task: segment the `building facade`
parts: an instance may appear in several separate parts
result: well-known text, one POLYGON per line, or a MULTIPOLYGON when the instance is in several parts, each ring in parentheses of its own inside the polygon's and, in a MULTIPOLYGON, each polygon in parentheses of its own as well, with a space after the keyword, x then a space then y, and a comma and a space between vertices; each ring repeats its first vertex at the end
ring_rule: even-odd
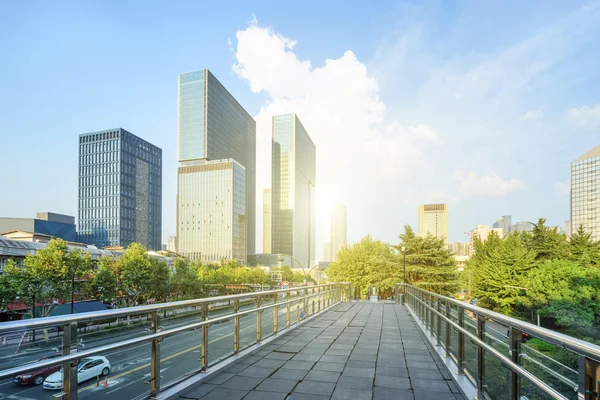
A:
POLYGON ((263 254, 267 254, 271 253, 272 233, 272 196, 271 189, 264 189, 263 196, 263 254))
POLYGON ((591 238, 596 241, 600 240, 600 145, 596 147, 577 159, 571 163, 570 179, 571 185, 570 195, 571 211, 571 231, 577 231, 581 225, 586 232, 591 234, 591 238))
POLYGON ((468 256, 469 254, 469 243, 457 242, 453 242, 455 243, 448 244, 448 249, 452 251, 453 252, 455 256, 468 256))
POLYGON ((533 230, 534 226, 534 224, 528 221, 520 221, 511 226, 511 232, 529 232, 533 230))
POLYGON ((503 232, 501 228, 491 228, 487 225, 482 225, 478 224, 475 229, 471 230, 469 234, 469 250, 467 256, 472 256, 474 249, 474 243, 477 238, 484 242, 488 239, 489 235, 494 234, 502 239, 503 235, 503 232))
POLYGON ((323 258, 319 261, 327 262, 331 262, 331 242, 324 242, 323 249, 323 258))
POLYGON ((118 246, 125 247, 134 242, 139 243, 152 250, 161 250, 162 210, 162 150, 146 141, 121 128, 79 135, 79 166, 78 241, 99 247, 118 246))
POLYGON ((166 250, 170 252, 176 253, 177 251, 176 243, 177 239, 176 236, 169 236, 168 239, 167 246, 166 250))
POLYGON ((337 204, 332 208, 331 223, 331 233, 329 261, 337 261, 337 256, 340 250, 347 245, 347 210, 345 205, 341 204, 337 204))
POLYGON ((52 236, 53 237, 62 239, 68 242, 75 242, 77 239, 77 235, 75 221, 75 217, 71 216, 47 212, 37 213, 36 218, 0 218, 0 234, 15 231, 21 231, 52 236))
POLYGON ((418 225, 418 235, 421 237, 425 237, 429 234, 438 238, 443 238, 446 246, 448 242, 448 204, 426 204, 419 206, 418 225))
POLYGON ((502 229, 503 235, 505 236, 511 233, 512 229, 512 216, 510 215, 505 215, 500 217, 497 221, 493 223, 492 227, 494 228, 498 228, 502 229))
POLYGON ((564 222, 564 230, 567 237, 568 238, 570 238, 572 234, 571 223, 570 219, 564 222))
POLYGON ((314 264, 316 258, 315 253, 315 196, 316 174, 316 148, 312 140, 298 118, 295 114, 272 116, 272 253, 290 255, 297 260, 292 262, 291 268, 300 267, 310 269, 314 264))
POLYGON ((203 163, 178 167, 177 223, 179 228, 177 238, 177 253, 192 260, 198 260, 204 263, 216 263, 221 261, 234 259, 246 263, 247 251, 246 229, 247 220, 246 199, 246 176, 244 167, 233 159, 205 161, 203 163))
MULTIPOLYGON (((184 179, 187 183, 178 182, 177 250, 181 254, 195 255, 189 258, 220 256, 228 254, 246 264, 247 253, 255 254, 256 154, 256 122, 214 76, 206 69, 179 75, 178 86, 178 159, 180 164, 178 180, 184 179), (223 237, 202 237, 201 240, 191 241, 184 232, 198 222, 200 218, 212 214, 203 208, 212 209, 212 203, 202 203, 200 199, 219 197, 224 194, 223 189, 237 189, 235 199, 243 191, 244 200, 242 205, 236 205, 235 212, 243 213, 244 232, 236 232, 237 237, 231 241, 232 247, 222 252, 223 237), (232 181, 208 184, 214 177, 213 169, 223 163, 230 166, 221 165, 228 173, 220 174, 222 180, 237 177, 232 181), (194 179, 190 179, 186 168, 204 164, 211 165, 194 174, 194 179), (193 200, 194 209, 183 210, 187 205, 182 199, 193 200), (238 186, 242 174, 245 187, 242 191, 238 186), (201 177, 204 172, 210 176, 201 177), (243 247, 240 243, 242 239, 245 243, 243 247), (210 161, 225 160, 215 163, 210 161), (241 246, 245 253, 240 253, 241 246)), ((234 208, 228 208, 223 210, 231 213, 222 221, 231 221, 240 220, 240 215, 234 213, 234 208)))

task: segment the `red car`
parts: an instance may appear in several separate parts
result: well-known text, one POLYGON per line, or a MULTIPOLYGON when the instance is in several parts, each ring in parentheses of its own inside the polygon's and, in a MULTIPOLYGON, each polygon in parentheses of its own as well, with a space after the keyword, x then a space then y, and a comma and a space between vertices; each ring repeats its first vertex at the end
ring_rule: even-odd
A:
MULTIPOLYGON (((37 370, 31 371, 17 376, 13 379, 13 383, 20 385, 28 385, 32 384, 37 385, 41 385, 44 381, 46 377, 61 369, 61 365, 59 364, 37 370)), ((59 353, 54 353, 49 355, 48 355, 41 358, 37 361, 41 361, 59 357, 62 355, 59 353)))

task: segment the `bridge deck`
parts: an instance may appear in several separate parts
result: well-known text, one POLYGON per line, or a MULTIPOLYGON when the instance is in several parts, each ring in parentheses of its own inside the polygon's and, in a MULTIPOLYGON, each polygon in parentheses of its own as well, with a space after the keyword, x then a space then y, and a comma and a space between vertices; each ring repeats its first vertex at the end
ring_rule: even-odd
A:
POLYGON ((194 386, 178 399, 222 400, 227 399, 263 400, 278 399, 302 400, 307 399, 349 399, 353 400, 372 399, 407 399, 428 400, 465 399, 452 379, 444 363, 422 335, 413 319, 402 305, 379 303, 356 302, 340 304, 266 345, 252 354, 231 365, 222 372, 194 386))

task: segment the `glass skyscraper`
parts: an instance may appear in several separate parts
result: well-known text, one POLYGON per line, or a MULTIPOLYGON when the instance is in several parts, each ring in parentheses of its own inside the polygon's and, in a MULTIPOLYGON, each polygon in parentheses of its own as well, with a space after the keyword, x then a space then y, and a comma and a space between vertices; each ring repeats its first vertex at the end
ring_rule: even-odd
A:
POLYGON ((571 232, 575 234, 581 225, 587 233, 590 233, 593 240, 600 240, 600 146, 598 146, 571 163, 571 227, 571 232))
POLYGON ((180 164, 178 172, 177 247, 179 253, 192 259, 211 262, 234 258, 245 263, 247 254, 255 254, 256 152, 256 122, 235 99, 208 70, 205 69, 179 75, 178 144, 178 157, 180 164), (223 209, 223 213, 232 213, 222 220, 214 217, 211 222, 223 225, 218 229, 212 227, 210 233, 197 225, 201 216, 211 215, 204 209, 212 207, 212 203, 206 203, 203 199, 222 197, 225 189, 235 190, 237 195, 243 193, 245 201, 243 207, 223 209), (239 219, 235 212, 243 213, 245 232, 232 232, 237 237, 229 238, 228 229, 235 229, 226 222, 239 219), (216 178, 211 169, 223 163, 228 165, 218 167, 226 169, 239 178, 230 183, 224 174, 216 178), (202 168, 190 175, 186 167, 210 165, 210 168, 202 168), (240 253, 238 244, 241 240, 245 241, 244 254, 240 253), (232 248, 224 249, 219 243, 231 243, 232 248), (195 207, 187 209, 187 200, 191 200, 195 207), (244 188, 237 187, 240 182, 242 171, 244 188), (201 231, 188 234, 188 229, 201 231), (222 179, 219 184, 215 179, 222 179), (205 182, 215 182, 210 185, 205 182))
POLYGON ((315 196, 316 174, 316 147, 295 113, 272 117, 272 239, 271 237, 272 254, 283 254, 292 256, 302 264, 298 266, 296 261, 292 260, 292 267, 301 267, 307 270, 312 268, 316 258, 315 253, 315 196))
POLYGON ((79 135, 79 167, 78 240, 98 247, 117 246, 126 247, 134 241, 154 250, 161 250, 162 208, 162 150, 157 147, 121 128, 83 134, 79 135))

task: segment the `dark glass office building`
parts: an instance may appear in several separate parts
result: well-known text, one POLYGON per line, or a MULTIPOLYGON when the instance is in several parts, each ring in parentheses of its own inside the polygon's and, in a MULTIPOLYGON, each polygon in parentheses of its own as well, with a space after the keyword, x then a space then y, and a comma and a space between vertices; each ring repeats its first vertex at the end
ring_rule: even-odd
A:
POLYGON ((154 250, 161 250, 162 206, 162 150, 142 139, 121 128, 79 135, 79 168, 78 241, 99 247, 116 246, 126 247, 134 241, 154 250))

